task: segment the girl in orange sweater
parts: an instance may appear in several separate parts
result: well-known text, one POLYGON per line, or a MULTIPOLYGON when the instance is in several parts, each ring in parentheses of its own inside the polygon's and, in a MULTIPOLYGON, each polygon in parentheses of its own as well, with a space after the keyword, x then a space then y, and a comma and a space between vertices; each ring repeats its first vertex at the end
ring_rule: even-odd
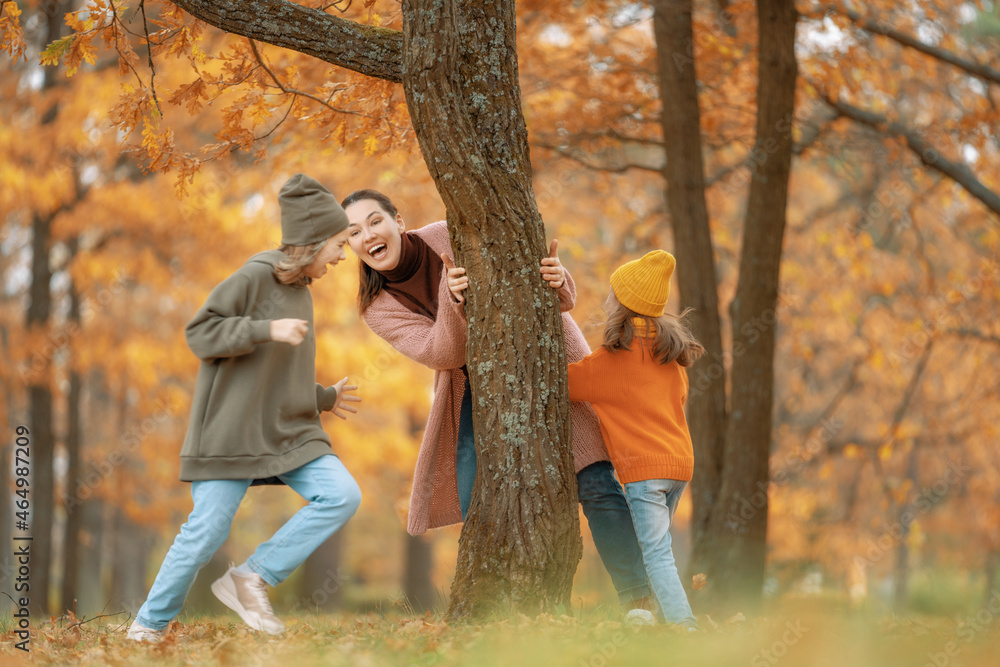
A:
POLYGON ((568 365, 570 400, 588 402, 598 414, 611 461, 624 488, 650 583, 667 621, 694 629, 697 625, 678 574, 671 547, 669 527, 680 498, 693 475, 693 448, 683 408, 688 392, 687 368, 705 351, 684 325, 683 318, 663 313, 675 264, 674 256, 658 249, 617 269, 611 277, 611 289, 606 306, 608 314, 602 347, 578 362, 568 365))

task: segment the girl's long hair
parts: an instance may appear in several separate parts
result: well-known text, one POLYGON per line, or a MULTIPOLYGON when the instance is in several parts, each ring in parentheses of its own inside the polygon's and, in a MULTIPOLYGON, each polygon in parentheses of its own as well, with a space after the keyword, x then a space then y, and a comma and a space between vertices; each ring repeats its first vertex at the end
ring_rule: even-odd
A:
MULTIPOLYGON (((359 313, 363 315, 374 300, 381 292, 387 282, 383 275, 366 264, 363 259, 359 257, 359 281, 358 304, 359 313)), ((397 209, 393 203, 385 194, 373 189, 363 189, 351 193, 342 201, 341 206, 345 209, 352 204, 360 201, 369 200, 375 201, 394 221, 398 213, 397 209)))
POLYGON ((659 317, 652 317, 639 314, 621 304, 612 294, 611 303, 605 328, 602 347, 613 353, 622 350, 629 350, 638 332, 640 337, 645 340, 639 344, 651 350, 652 358, 662 364, 668 364, 675 360, 683 367, 691 366, 704 352, 704 348, 695 338, 688 328, 685 319, 691 309, 687 309, 678 316, 667 313, 659 317))
POLYGON ((286 256, 274 266, 274 273, 279 282, 288 285, 303 287, 311 284, 313 279, 304 273, 305 269, 313 262, 325 245, 328 239, 314 244, 305 246, 289 245, 282 245, 278 248, 286 256))

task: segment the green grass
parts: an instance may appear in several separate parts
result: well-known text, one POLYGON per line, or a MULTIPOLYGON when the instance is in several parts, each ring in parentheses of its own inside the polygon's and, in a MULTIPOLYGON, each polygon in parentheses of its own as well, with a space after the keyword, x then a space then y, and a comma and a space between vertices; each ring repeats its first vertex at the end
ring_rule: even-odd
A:
MULTIPOLYGON (((700 616, 701 632, 686 634, 669 627, 629 628, 616 621, 617 613, 592 611, 569 617, 516 618, 494 623, 450 626, 436 617, 418 618, 402 615, 286 615, 288 632, 280 638, 261 636, 244 629, 236 615, 188 619, 173 625, 167 639, 160 645, 141 645, 124 640, 125 618, 97 619, 77 626, 72 619, 58 619, 34 624, 31 647, 33 661, 45 665, 291 665, 298 667, 341 665, 456 665, 532 667, 550 666, 595 667, 652 665, 715 666, 746 665, 757 667, 776 665, 832 667, 867 665, 883 667, 948 667, 996 665, 1000 644, 1000 626, 990 618, 977 629, 957 626, 953 618, 922 616, 900 618, 832 610, 820 602, 790 604, 759 618, 721 620, 700 616)), ((8 631, 0 648, 0 664, 23 654, 13 649, 14 638, 8 631)))

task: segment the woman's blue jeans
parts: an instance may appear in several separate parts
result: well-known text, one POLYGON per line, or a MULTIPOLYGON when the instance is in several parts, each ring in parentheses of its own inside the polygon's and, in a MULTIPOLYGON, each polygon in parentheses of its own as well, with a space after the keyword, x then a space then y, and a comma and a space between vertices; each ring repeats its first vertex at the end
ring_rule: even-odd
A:
MULTIPOLYGON (((625 497, 613 473, 613 468, 609 461, 600 461, 586 467, 577 474, 579 500, 587 519, 596 548, 623 604, 649 596, 651 592, 642 558, 642 554, 625 497)), ((468 511, 476 472, 476 454, 472 418, 472 403, 469 382, 467 378, 461 407, 457 448, 457 481, 461 513, 464 521, 468 511)))
MULTIPOLYGON (((360 488, 337 456, 324 455, 296 469, 277 476, 309 502, 295 514, 266 542, 258 546, 246 563, 272 587, 281 582, 355 513, 361 501, 360 488)), ((199 570, 206 564, 227 538, 233 518, 253 479, 196 481, 191 484, 194 507, 168 552, 146 600, 135 617, 141 625, 156 630, 164 629, 180 611, 199 570)))
POLYGON ((666 621, 692 627, 698 627, 694 617, 678 573, 672 550, 669 528, 679 500, 687 484, 684 480, 653 479, 625 484, 625 493, 631 512, 648 576, 666 621))

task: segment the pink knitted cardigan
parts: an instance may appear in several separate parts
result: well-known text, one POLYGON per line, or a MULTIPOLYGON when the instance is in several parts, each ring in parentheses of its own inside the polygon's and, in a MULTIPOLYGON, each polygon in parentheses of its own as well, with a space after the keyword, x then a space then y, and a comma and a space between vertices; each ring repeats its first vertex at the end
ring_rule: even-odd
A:
MULTIPOLYGON (((463 307, 453 300, 442 273, 437 321, 410 311, 384 291, 377 296, 364 314, 364 320, 373 331, 404 355, 434 370, 434 397, 417 460, 409 508, 408 532, 415 535, 424 533, 428 529, 461 522, 456 473, 457 434, 465 377, 461 368, 466 362, 466 321, 463 307)), ((609 459, 601 433, 598 418, 588 403, 573 402, 571 406, 572 434, 576 472, 591 464, 609 459)), ((568 362, 580 361, 591 352, 580 329, 568 313, 575 303, 575 284, 567 271, 565 284, 559 291, 568 362)), ((439 221, 414 231, 436 252, 453 256, 445 221, 439 221)))

